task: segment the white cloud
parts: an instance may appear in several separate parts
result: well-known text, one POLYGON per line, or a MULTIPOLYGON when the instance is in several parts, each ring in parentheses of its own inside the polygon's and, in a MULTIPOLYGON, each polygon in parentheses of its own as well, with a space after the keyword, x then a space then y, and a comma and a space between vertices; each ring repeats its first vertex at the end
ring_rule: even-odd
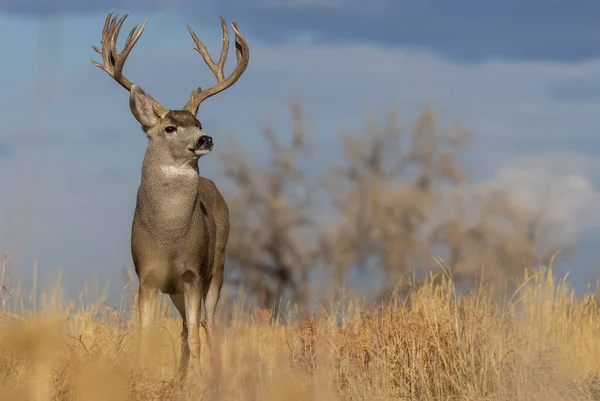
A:
POLYGON ((490 179, 476 186, 477 191, 490 192, 499 188, 507 192, 511 201, 527 215, 534 217, 543 209, 543 220, 558 230, 552 233, 556 240, 575 240, 578 235, 586 231, 592 231, 600 228, 600 217, 594 212, 600 208, 600 192, 594 186, 591 177, 600 174, 600 160, 579 153, 554 151, 552 152, 535 154, 510 164, 498 167, 490 179))

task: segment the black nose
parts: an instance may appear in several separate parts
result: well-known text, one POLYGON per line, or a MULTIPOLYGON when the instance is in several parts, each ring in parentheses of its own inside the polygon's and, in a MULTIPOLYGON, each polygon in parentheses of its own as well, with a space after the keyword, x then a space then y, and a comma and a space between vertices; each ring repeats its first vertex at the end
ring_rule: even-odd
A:
POLYGON ((197 148, 202 149, 208 149, 212 148, 213 144, 213 142, 212 137, 204 135, 199 138, 197 142, 197 148))

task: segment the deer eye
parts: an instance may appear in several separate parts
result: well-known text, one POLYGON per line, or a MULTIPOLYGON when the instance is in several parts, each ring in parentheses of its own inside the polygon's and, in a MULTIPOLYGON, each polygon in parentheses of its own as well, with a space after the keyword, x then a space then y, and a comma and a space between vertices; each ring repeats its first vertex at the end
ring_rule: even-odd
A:
POLYGON ((176 127, 172 126, 168 126, 165 128, 165 132, 168 133, 172 133, 176 131, 176 127))

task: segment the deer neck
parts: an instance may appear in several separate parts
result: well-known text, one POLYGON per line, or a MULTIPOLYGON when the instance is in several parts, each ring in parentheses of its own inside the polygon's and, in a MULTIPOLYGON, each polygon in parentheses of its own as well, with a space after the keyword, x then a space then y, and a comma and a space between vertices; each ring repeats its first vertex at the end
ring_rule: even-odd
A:
POLYGON ((143 162, 141 182, 138 192, 138 200, 136 208, 136 212, 144 221, 148 227, 152 227, 166 234, 172 236, 179 232, 186 232, 193 219, 199 194, 199 172, 197 163, 180 163, 157 158, 147 154, 143 162))

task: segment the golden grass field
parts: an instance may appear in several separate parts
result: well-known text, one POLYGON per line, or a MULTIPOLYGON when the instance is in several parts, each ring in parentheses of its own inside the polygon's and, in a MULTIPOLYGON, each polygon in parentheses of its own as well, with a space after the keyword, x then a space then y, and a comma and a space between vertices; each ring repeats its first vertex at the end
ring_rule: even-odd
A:
MULTIPOLYGON (((245 312, 238 302, 228 324, 220 323, 224 378, 224 400, 235 400, 591 400, 600 399, 600 313, 593 294, 577 298, 565 281, 553 278, 551 269, 543 269, 527 278, 507 302, 495 302, 480 289, 457 297, 450 282, 425 285, 411 294, 408 302, 365 307, 358 302, 347 302, 343 308, 323 308, 313 320, 285 325, 270 322, 265 311, 245 312)), ((202 332, 205 377, 179 385, 175 378, 179 349, 180 320, 166 307, 160 308, 159 327, 153 338, 153 353, 143 369, 136 363, 137 311, 128 301, 113 309, 92 302, 62 303, 60 293, 48 293, 35 311, 18 308, 19 302, 9 302, 0 316, 0 397, 2 401, 25 400, 210 400, 206 382, 210 377, 208 349, 202 332)))

